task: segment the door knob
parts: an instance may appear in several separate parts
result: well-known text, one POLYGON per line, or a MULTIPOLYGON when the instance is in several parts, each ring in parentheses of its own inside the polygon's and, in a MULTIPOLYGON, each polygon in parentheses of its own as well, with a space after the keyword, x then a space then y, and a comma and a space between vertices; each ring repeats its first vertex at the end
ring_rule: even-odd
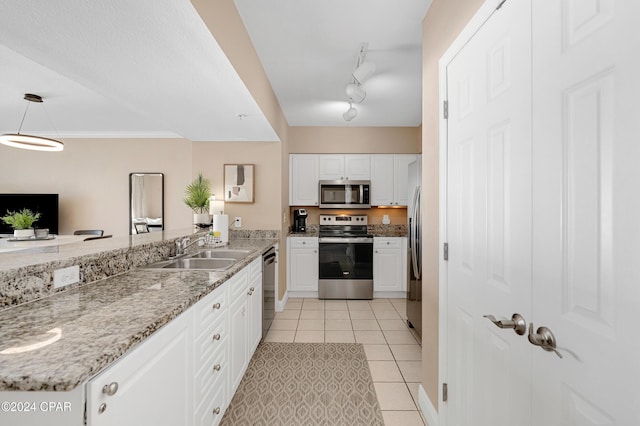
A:
POLYGON ((529 328, 528 338, 529 342, 534 345, 539 346, 543 349, 550 352, 555 352, 559 358, 563 358, 562 354, 557 350, 556 340, 555 337, 549 328, 543 326, 538 328, 534 334, 533 329, 533 323, 530 323, 529 328))
POLYGON ((498 327, 502 329, 513 329, 517 335, 524 335, 526 332, 526 322, 524 318, 518 313, 514 313, 511 320, 498 320, 492 315, 484 315, 483 317, 488 319, 492 322, 498 327))

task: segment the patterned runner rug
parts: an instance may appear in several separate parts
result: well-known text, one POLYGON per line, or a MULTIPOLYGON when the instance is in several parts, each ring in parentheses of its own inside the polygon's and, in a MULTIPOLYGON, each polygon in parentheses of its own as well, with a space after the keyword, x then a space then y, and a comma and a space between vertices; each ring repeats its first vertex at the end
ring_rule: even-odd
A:
POLYGON ((272 426, 277 425, 368 425, 384 425, 364 350, 361 344, 320 343, 263 343, 258 347, 221 423, 225 426, 252 425, 272 426))

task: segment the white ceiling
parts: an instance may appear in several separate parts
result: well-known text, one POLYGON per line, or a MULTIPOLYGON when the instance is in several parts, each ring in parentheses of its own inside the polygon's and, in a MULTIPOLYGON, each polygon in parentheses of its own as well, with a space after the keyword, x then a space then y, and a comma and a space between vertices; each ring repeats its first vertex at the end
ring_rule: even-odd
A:
MULTIPOLYGON (((195 141, 276 141, 278 137, 191 4, 188 0, 113 0, 106 2, 79 0, 43 0, 21 1, 0 1, 0 133, 16 131, 27 103, 22 98, 25 93, 35 93, 45 98, 44 104, 31 104, 22 132, 61 137, 183 137, 195 141)), ((289 124, 296 126, 346 125, 341 116, 347 107, 344 89, 355 66, 359 42, 369 42, 368 60, 376 63, 377 73, 363 85, 368 92, 358 117, 348 124, 359 126, 417 126, 421 120, 421 22, 431 0, 392 2, 385 0, 288 0, 266 1, 236 0, 236 4, 246 25, 289 124)))
POLYGON ((422 72, 422 21, 432 0, 274 0, 270 1, 234 0, 290 126, 418 126, 421 122, 422 72), (350 74, 356 66, 359 46, 363 42, 369 43, 366 60, 376 64, 376 74, 363 84, 368 95, 360 105, 355 105, 360 114, 347 124, 341 116, 348 108, 345 86, 353 81, 350 74))

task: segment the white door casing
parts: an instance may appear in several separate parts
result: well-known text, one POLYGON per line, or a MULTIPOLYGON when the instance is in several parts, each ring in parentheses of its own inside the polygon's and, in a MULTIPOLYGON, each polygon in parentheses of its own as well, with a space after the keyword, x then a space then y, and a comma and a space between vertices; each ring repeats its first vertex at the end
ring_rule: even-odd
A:
POLYGON ((476 34, 447 66, 449 115, 448 124, 448 194, 447 234, 449 246, 447 323, 448 327, 449 383, 448 421, 450 425, 526 425, 530 418, 530 347, 514 330, 498 328, 483 315, 493 315, 499 319, 509 319, 516 312, 528 319, 531 315, 531 204, 530 154, 531 150, 530 55, 530 2, 526 0, 507 1, 476 34))
MULTIPOLYGON (((637 314, 640 309, 640 241, 638 183, 640 179, 640 156, 638 108, 640 66, 637 18, 640 14, 640 2, 605 0, 538 0, 531 2, 509 0, 482 26, 496 2, 488 1, 441 61, 441 74, 449 79, 441 82, 441 96, 449 95, 450 119, 442 133, 445 152, 441 158, 442 171, 448 169, 443 208, 442 241, 449 241, 449 262, 441 262, 441 348, 441 380, 449 383, 449 402, 439 404, 439 424, 452 426, 508 424, 529 425, 640 425, 640 361, 640 340, 636 335, 637 314), (500 98, 513 91, 520 81, 531 95, 522 97, 522 102, 531 105, 529 167, 513 168, 527 162, 514 147, 522 143, 510 120, 508 138, 498 138, 498 144, 508 148, 502 158, 510 171, 502 189, 506 195, 529 180, 529 204, 514 206, 507 196, 495 209, 501 186, 494 186, 491 145, 477 142, 492 139, 491 121, 466 133, 460 119, 468 109, 474 117, 476 104, 492 110, 492 96, 480 93, 474 84, 465 83, 464 70, 455 70, 469 45, 480 52, 475 66, 467 65, 467 74, 491 74, 493 68, 487 63, 496 51, 491 43, 475 44, 500 22, 503 11, 517 11, 530 16, 531 51, 529 83, 506 66, 508 89, 498 88, 500 98), (490 241, 504 242, 506 264, 519 273, 530 270, 529 280, 512 284, 508 289, 530 290, 510 293, 520 304, 495 315, 505 318, 518 309, 535 328, 545 326, 552 330, 563 358, 530 344, 524 335, 511 342, 497 327, 493 335, 480 325, 484 306, 508 302, 508 298, 486 301, 497 293, 483 294, 467 306, 466 299, 483 288, 473 280, 489 276, 497 254, 490 241), (521 356, 518 376, 522 386, 507 381, 500 392, 487 353, 504 340, 505 372, 513 368, 513 360, 521 356), (514 233, 512 219, 527 222, 529 250, 523 252, 490 223, 504 213, 504 229, 514 233), (523 414, 519 418, 504 396, 516 389, 523 398, 523 414), (467 110, 454 99, 466 97, 470 100, 467 110), (486 381, 486 371, 492 371, 492 380, 486 381), (464 258, 481 261, 465 264, 464 258), (468 160, 471 167, 461 168, 468 160)), ((513 37, 505 50, 515 56, 513 37)), ((484 76, 489 89, 498 80, 484 76)), ((510 110, 510 118, 518 117, 519 111, 510 110)))

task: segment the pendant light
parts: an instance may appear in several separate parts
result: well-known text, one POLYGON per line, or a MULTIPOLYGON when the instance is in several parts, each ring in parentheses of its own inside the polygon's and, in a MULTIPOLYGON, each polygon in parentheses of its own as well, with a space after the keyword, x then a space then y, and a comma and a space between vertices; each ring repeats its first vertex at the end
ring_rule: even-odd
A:
POLYGON ((60 141, 48 138, 24 134, 20 133, 28 111, 31 102, 43 103, 43 98, 40 96, 32 94, 25 94, 24 99, 28 101, 24 114, 17 133, 15 134, 6 134, 0 135, 0 143, 12 147, 31 150, 44 151, 62 151, 64 148, 64 144, 60 141))

